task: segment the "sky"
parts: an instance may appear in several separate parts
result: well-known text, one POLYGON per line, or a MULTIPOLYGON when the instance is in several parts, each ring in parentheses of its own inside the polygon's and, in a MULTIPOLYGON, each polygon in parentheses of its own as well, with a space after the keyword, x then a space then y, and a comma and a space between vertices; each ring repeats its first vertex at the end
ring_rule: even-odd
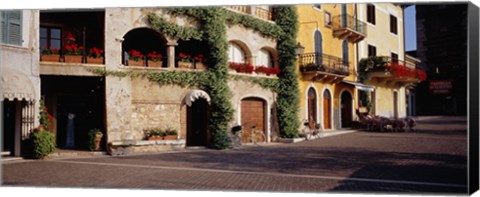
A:
POLYGON ((405 50, 407 51, 416 50, 417 46, 416 45, 416 20, 415 16, 416 14, 415 5, 411 6, 410 6, 404 10, 405 26, 405 50))

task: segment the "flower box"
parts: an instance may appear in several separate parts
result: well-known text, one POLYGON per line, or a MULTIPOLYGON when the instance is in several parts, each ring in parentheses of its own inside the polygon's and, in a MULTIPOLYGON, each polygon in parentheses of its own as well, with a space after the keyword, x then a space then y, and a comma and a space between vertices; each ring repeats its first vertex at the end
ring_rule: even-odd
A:
POLYGON ((132 60, 128 60, 128 66, 133 66, 142 67, 144 66, 144 62, 143 60, 137 61, 132 60))
POLYGON ((55 54, 44 54, 46 55, 41 55, 40 60, 42 61, 55 62, 59 62, 60 56, 61 55, 55 54))
POLYGON ((196 62, 195 65, 195 69, 207 69, 207 65, 201 62, 196 62))
POLYGON ((177 135, 167 135, 163 137, 163 140, 177 140, 177 135))
POLYGON ((163 136, 149 136, 148 135, 147 140, 151 141, 156 140, 163 140, 163 136))
POLYGON ((87 63, 90 64, 103 64, 103 58, 101 57, 102 58, 97 58, 87 57, 87 63))
POLYGON ((148 60, 147 63, 148 67, 162 67, 163 63, 163 61, 154 61, 148 60))
POLYGON ((65 55, 64 58, 65 62, 68 63, 82 63, 82 56, 76 55, 65 55))
POLYGON ((192 69, 193 67, 193 63, 191 62, 178 62, 178 68, 185 68, 192 69))

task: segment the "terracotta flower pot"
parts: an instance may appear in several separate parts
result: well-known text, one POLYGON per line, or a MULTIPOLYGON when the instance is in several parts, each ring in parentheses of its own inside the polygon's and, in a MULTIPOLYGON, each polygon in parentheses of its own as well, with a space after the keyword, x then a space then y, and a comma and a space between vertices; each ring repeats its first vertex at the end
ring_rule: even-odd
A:
POLYGON ((163 63, 162 61, 151 61, 149 59, 147 63, 148 67, 162 67, 163 63))
POLYGON ((40 60, 42 61, 55 62, 59 62, 60 58, 60 55, 56 54, 44 54, 46 55, 41 55, 40 60))
POLYGON ((176 140, 177 139, 177 135, 166 135, 166 137, 165 135, 163 139, 166 140, 176 140))
POLYGON ((87 63, 90 64, 103 64, 103 59, 105 58, 101 57, 97 58, 87 57, 87 63))
POLYGON ((68 63, 82 63, 82 56, 78 55, 65 55, 64 58, 65 62, 68 63))
POLYGON ((196 62, 195 65, 195 69, 207 69, 207 65, 201 62, 196 62))
POLYGON ((150 141, 158 140, 162 140, 164 138, 161 136, 148 136, 147 140, 148 139, 150 141))
POLYGON ((191 62, 178 62, 178 68, 185 68, 192 69, 193 67, 193 63, 191 62))
POLYGON ((142 60, 137 61, 133 60, 128 60, 128 66, 132 66, 143 67, 144 65, 144 61, 142 60))

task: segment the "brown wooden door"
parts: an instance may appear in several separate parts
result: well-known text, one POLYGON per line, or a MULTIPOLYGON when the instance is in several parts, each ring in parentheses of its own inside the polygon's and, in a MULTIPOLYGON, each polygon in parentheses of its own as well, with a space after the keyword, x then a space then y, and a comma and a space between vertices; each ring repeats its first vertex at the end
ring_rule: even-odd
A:
POLYGON ((393 97, 394 112, 394 118, 398 118, 398 94, 397 92, 393 92, 393 95, 394 99, 393 97))
MULTIPOLYGON (((308 119, 309 123, 311 123, 316 122, 317 118, 317 112, 316 107, 317 103, 317 99, 315 91, 313 88, 310 88, 308 92, 308 119)), ((310 127, 314 126, 315 125, 311 125, 310 127)))
POLYGON ((327 89, 324 93, 323 105, 324 113, 324 128, 326 129, 330 129, 331 127, 331 107, 331 100, 330 93, 327 89))
POLYGON ((342 128, 351 127, 352 119, 352 98, 351 94, 347 92, 343 92, 341 96, 341 126, 342 128))
POLYGON ((263 100, 255 98, 248 98, 241 101, 241 123, 243 127, 243 131, 251 131, 251 127, 254 125, 256 128, 256 130, 266 131, 264 121, 265 123, 265 105, 263 100))

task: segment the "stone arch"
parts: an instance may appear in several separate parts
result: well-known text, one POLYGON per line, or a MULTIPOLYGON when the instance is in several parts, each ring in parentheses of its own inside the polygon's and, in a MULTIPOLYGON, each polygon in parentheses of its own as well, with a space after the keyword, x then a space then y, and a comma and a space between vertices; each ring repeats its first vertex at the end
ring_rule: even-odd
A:
POLYGON ((229 41, 229 62, 230 60, 230 55, 231 51, 230 51, 232 48, 230 47, 234 47, 236 46, 238 47, 242 50, 244 58, 245 63, 249 63, 252 64, 251 60, 252 54, 252 53, 248 45, 243 42, 239 40, 232 40, 230 41, 229 41))
POLYGON ((146 27, 136 28, 132 29, 126 33, 123 37, 122 48, 122 63, 125 64, 128 57, 128 52, 132 50, 138 51, 145 56, 149 53, 154 51, 163 55, 163 57, 166 57, 166 43, 170 41, 165 36, 154 30, 150 28, 146 27))
MULTIPOLYGON (((262 65, 258 63, 262 61, 260 60, 259 62, 260 54, 263 50, 264 51, 269 53, 269 57, 271 62, 271 67, 275 67, 278 68, 278 53, 274 48, 270 47, 262 47, 257 53, 257 58, 255 66, 262 65)), ((266 66, 268 65, 263 65, 266 66)))

